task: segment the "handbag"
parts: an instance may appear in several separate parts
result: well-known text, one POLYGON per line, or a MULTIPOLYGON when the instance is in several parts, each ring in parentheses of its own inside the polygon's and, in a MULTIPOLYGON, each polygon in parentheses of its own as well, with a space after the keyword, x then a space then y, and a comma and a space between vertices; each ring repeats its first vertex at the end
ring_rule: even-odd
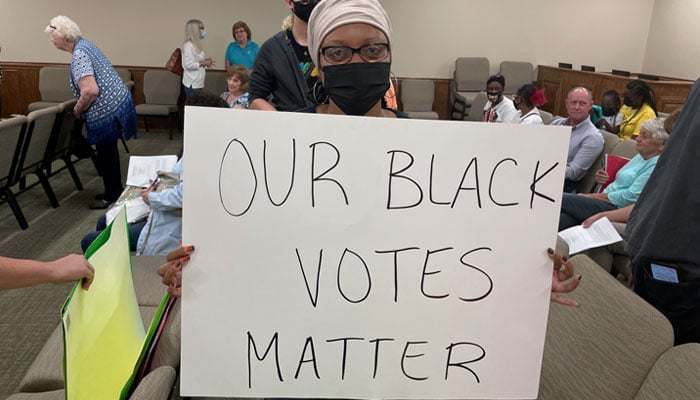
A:
POLYGON ((169 59, 166 63, 165 68, 169 71, 177 75, 182 76, 184 71, 182 65, 182 55, 181 50, 178 46, 172 53, 169 59))

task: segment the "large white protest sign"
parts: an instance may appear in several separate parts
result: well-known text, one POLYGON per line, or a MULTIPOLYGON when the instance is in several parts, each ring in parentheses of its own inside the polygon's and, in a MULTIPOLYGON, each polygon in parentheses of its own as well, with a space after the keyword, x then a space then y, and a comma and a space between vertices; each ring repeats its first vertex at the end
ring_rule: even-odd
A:
POLYGON ((185 395, 255 397, 394 398, 533 398, 537 396, 551 285, 551 264, 545 250, 555 244, 569 133, 568 128, 351 117, 194 108, 186 108, 183 241, 197 247, 183 275, 181 394, 185 395))

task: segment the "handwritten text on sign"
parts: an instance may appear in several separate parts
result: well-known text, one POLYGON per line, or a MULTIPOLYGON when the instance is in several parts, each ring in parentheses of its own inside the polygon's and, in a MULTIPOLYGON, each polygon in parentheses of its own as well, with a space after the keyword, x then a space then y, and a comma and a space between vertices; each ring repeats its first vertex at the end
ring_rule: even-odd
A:
POLYGON ((257 397, 456 398, 536 397, 547 316, 551 269, 545 250, 554 243, 568 142, 568 128, 327 116, 214 109, 190 108, 186 109, 184 242, 195 244, 197 249, 184 273, 182 391, 186 395, 257 397))

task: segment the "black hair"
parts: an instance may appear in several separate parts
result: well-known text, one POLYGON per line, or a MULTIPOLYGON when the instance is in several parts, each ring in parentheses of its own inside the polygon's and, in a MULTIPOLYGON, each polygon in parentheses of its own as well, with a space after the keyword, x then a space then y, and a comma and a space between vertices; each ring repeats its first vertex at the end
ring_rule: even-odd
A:
POLYGON ((626 86, 626 88, 633 92, 636 96, 641 96, 643 100, 643 103, 647 103, 653 110, 658 117, 657 107, 655 101, 655 94, 653 90, 648 86, 646 82, 637 79, 629 82, 626 86))
POLYGON ((487 86, 492 82, 497 82, 503 87, 501 88, 505 88, 505 78, 504 76, 500 74, 496 74, 489 77, 486 84, 487 86))
POLYGON ((200 89, 193 92, 184 104, 187 106, 195 106, 212 107, 229 108, 229 105, 222 98, 208 90, 204 89, 200 89))
POLYGON ((621 102, 619 93, 616 90, 612 89, 603 93, 601 97, 601 99, 607 96, 613 97, 612 98, 616 108, 619 110, 621 106, 621 102))
POLYGON ((516 91, 516 95, 529 107, 533 107, 534 105, 531 100, 532 95, 537 91, 537 87, 532 84, 525 84, 516 91))

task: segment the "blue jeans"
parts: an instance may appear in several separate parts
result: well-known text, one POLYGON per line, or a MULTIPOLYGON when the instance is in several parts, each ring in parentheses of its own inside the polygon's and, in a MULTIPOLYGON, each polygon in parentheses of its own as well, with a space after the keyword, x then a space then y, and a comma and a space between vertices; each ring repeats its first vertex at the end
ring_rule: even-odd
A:
MULTIPOLYGON (((90 245, 102 232, 106 227, 106 218, 104 214, 98 218, 96 226, 96 231, 88 233, 81 241, 81 247, 84 254, 90 245)), ((141 231, 148 220, 143 220, 128 225, 130 251, 135 252, 137 247, 138 239, 141 231)))
POLYGON ((559 231, 574 226, 581 224, 587 218, 599 212, 617 209, 618 208, 614 205, 601 200, 591 198, 576 194, 568 193, 563 193, 562 201, 559 224, 559 231))
POLYGON ((183 85, 186 97, 186 98, 190 98, 193 93, 201 89, 197 89, 190 87, 192 86, 188 87, 183 85))

